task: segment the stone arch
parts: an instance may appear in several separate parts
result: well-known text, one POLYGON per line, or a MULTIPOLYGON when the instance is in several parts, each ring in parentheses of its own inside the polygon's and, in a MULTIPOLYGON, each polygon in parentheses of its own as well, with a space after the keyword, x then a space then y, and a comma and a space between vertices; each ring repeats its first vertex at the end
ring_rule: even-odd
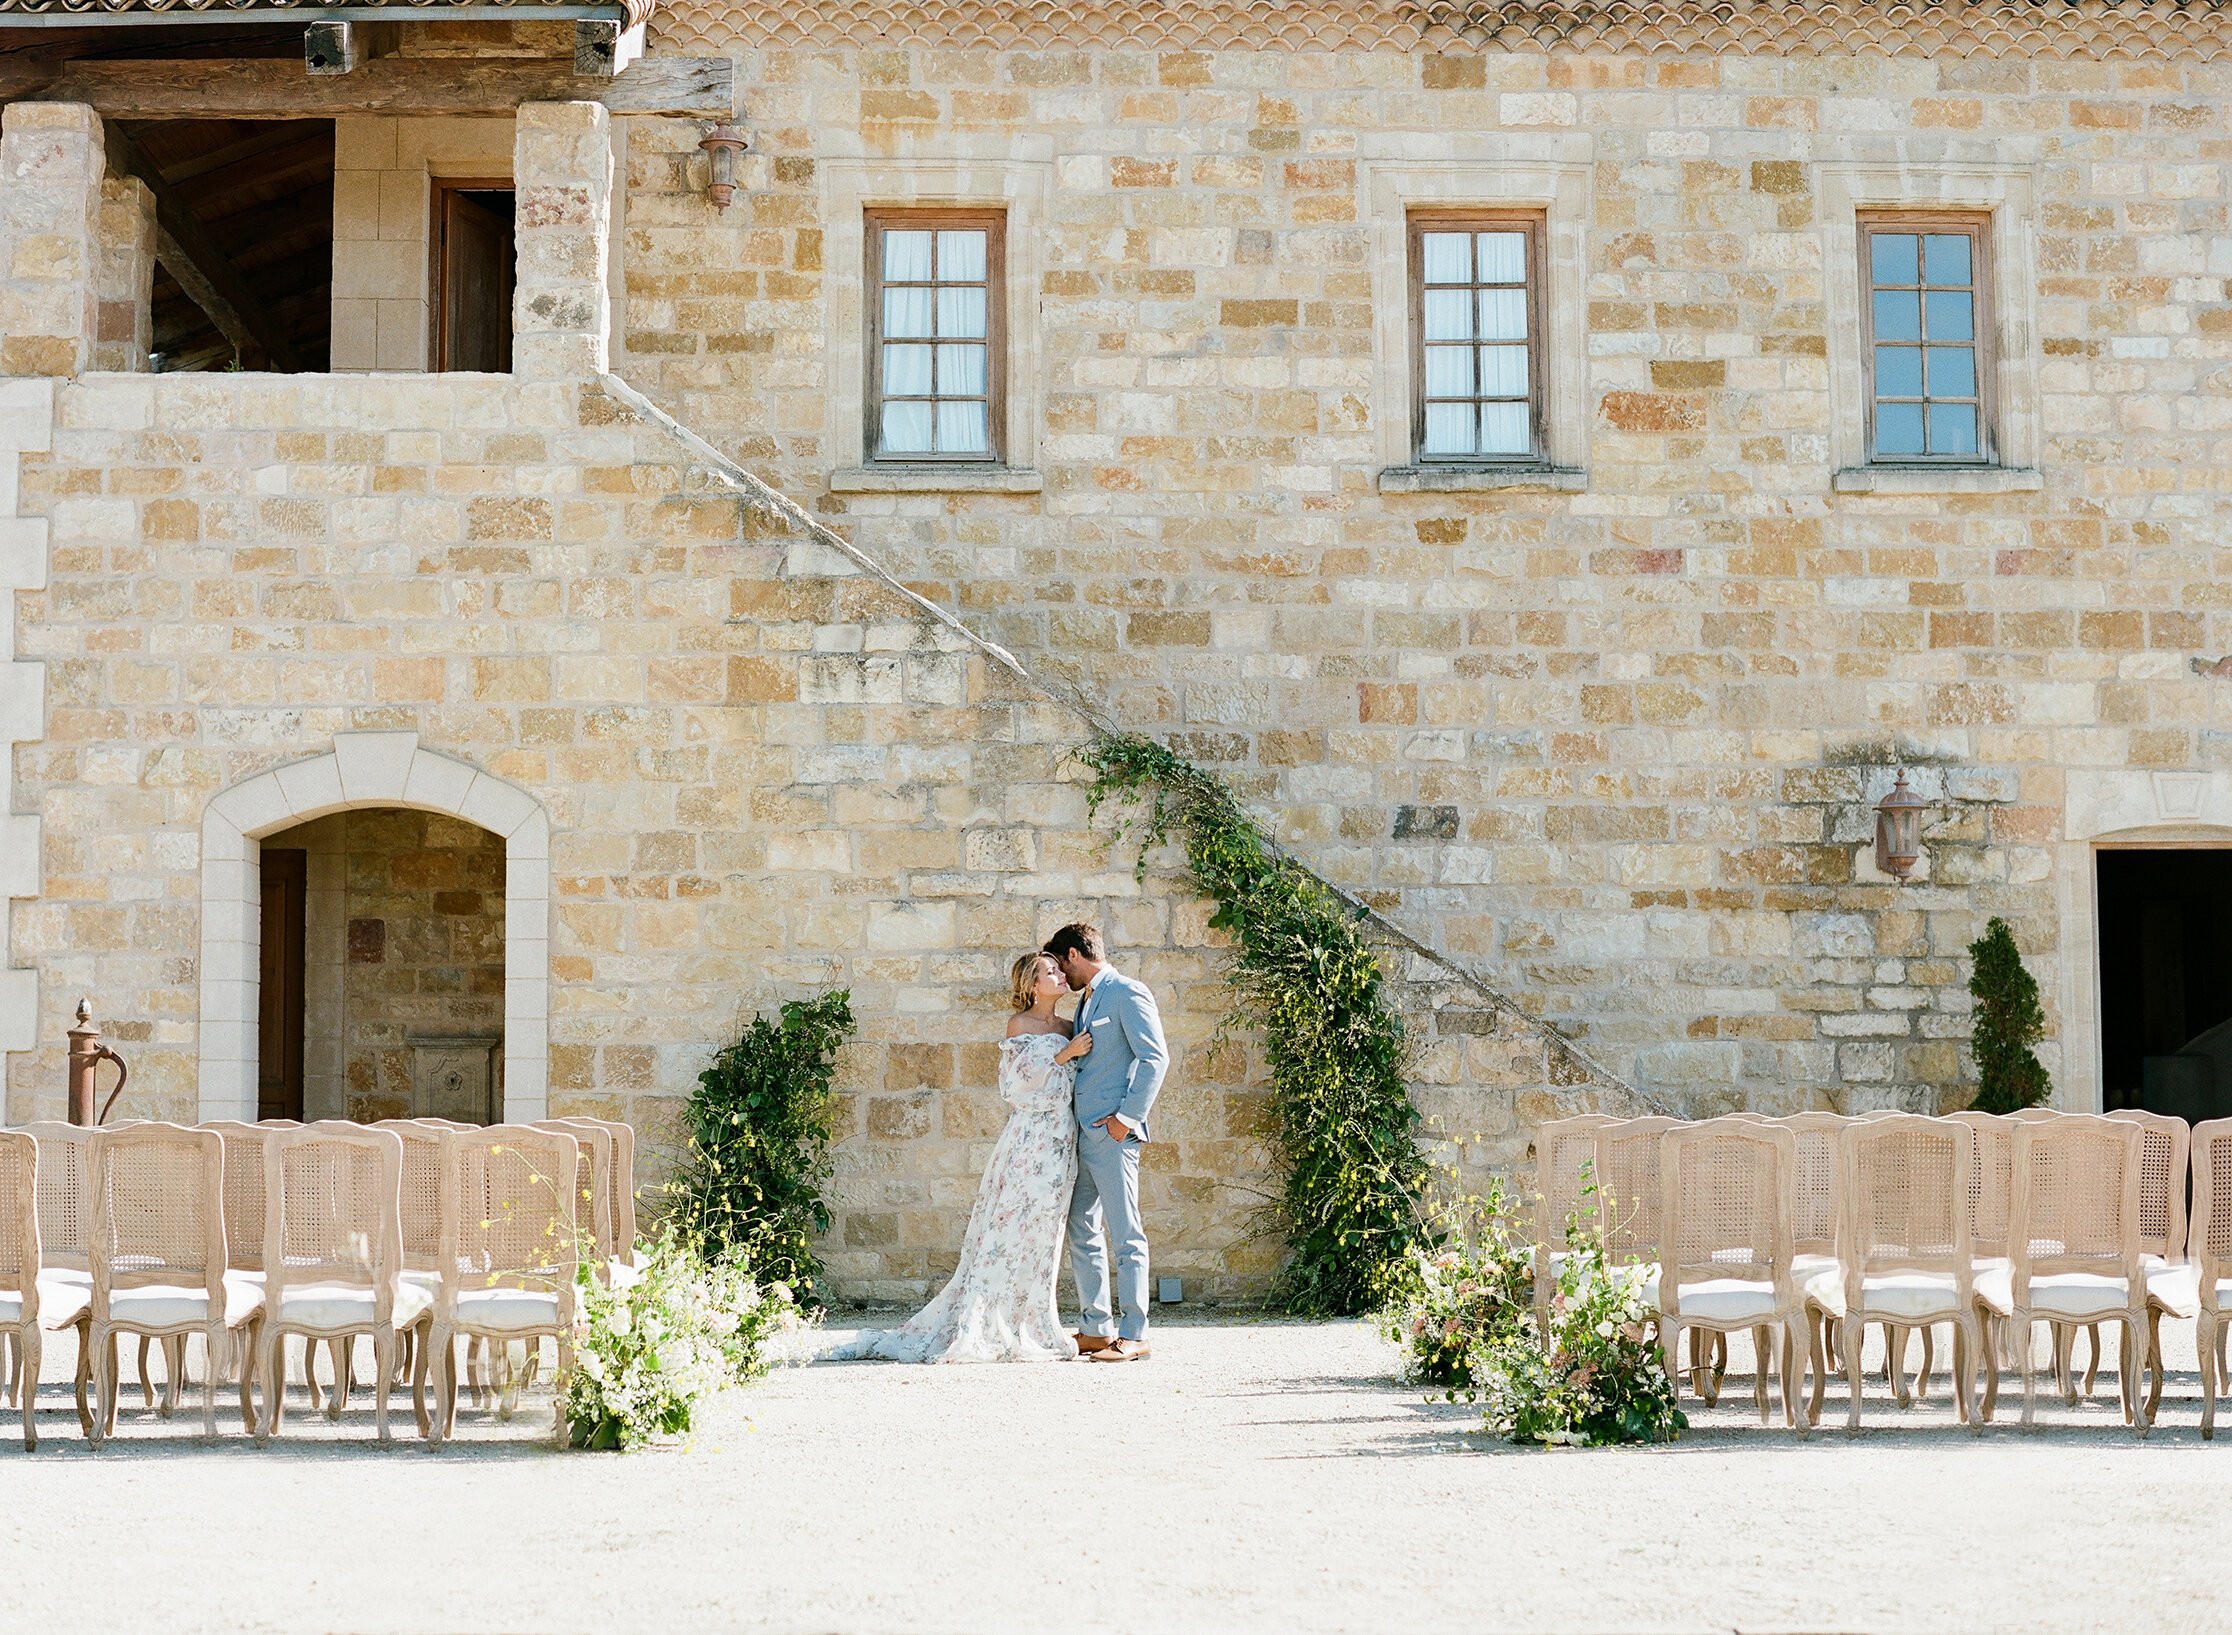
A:
POLYGON ((550 878, 548 815, 527 791, 464 762, 421 748, 415 731, 336 733, 333 752, 277 767, 221 792, 206 807, 202 832, 198 1106, 201 1118, 257 1118, 260 853, 261 838, 337 810, 365 807, 403 807, 453 816, 501 836, 506 841, 504 1115, 511 1122, 547 1117, 550 878))
POLYGON ((2075 770, 2066 774, 2062 834, 2057 860, 2060 937, 2060 1056, 2054 1104, 2071 1111, 2097 1112, 2102 1108, 2099 943, 2096 852, 2107 847, 2168 846, 2232 848, 2232 772, 2134 769, 2075 770))

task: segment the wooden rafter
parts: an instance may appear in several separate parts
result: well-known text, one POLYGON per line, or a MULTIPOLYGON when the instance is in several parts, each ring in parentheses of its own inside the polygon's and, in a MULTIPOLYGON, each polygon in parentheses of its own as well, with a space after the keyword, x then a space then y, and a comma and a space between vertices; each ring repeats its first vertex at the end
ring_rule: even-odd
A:
POLYGON ((145 157, 131 137, 112 122, 105 126, 109 169, 115 173, 137 177, 152 193, 156 214, 157 260, 244 359, 262 355, 274 370, 298 372, 302 363, 283 327, 260 300, 227 254, 215 243, 175 189, 145 157))
POLYGON ((529 101, 599 101, 615 113, 733 116, 735 64, 728 58, 643 58, 612 79, 576 76, 570 63, 508 59, 375 58, 346 75, 308 76, 299 59, 60 61, 35 57, 0 64, 0 101, 30 98, 88 103, 107 119, 300 119, 353 115, 464 115, 508 112, 529 101))

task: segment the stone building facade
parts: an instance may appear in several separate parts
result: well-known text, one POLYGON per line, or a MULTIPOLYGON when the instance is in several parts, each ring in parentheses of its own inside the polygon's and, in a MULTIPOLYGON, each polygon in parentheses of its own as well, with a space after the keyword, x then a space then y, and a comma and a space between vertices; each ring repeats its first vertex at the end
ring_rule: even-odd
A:
MULTIPOLYGON (((948 1264, 1001 1108, 991 1088, 1007 959, 1082 912, 1161 993, 1180 1059, 1147 1172, 1160 1265, 1215 1296, 1257 1290, 1275 1250, 1247 1232, 1265 1166, 1245 1038, 1220 1046, 1216 937, 1167 856, 1140 879, 1068 753, 1100 723, 1161 736, 1231 780, 1291 852, 1378 913, 1414 1024, 1420 1105, 1474 1163, 1519 1165, 1533 1124, 1557 1109, 1956 1105, 1968 1094, 1966 946, 1994 913, 2010 920, 2046 991, 2061 1103, 2102 1102, 2094 857, 2103 846, 2232 842, 2232 593, 2226 590, 2232 312, 2232 20, 2147 4, 1885 6, 1773 0, 1732 8, 1271 4, 1241 8, 803 5, 776 13, 687 0, 652 17, 650 52, 731 58, 749 142, 727 210, 709 203, 703 121, 531 104, 515 119, 520 331, 512 374, 163 375, 128 371, 139 221, 84 108, 19 102, 5 112, 0 417, 0 555, 17 594, 0 725, 16 748, 6 831, 8 1116, 56 1111, 63 1018, 86 991, 131 1053, 147 1112, 235 1110, 255 1073, 253 871, 260 839, 349 807, 426 811, 503 836, 504 1107, 618 1111, 658 1139, 706 1058, 753 1008, 828 982, 854 990, 830 1265, 848 1292, 918 1293, 948 1264), (869 212, 990 211, 1005 224, 1003 461, 933 468, 876 460, 866 434, 869 212), (1539 222, 1543 458, 1524 468, 1436 468, 1414 448, 1410 217, 1453 210, 1520 212, 1539 222), (1870 458, 1862 234, 1913 212, 1982 223, 1991 460, 1925 469, 1870 458), (1901 767, 1928 803, 1923 865, 1903 883, 1875 867, 1874 808, 1901 767)), ((343 121, 336 152, 394 168, 395 134, 343 121)))

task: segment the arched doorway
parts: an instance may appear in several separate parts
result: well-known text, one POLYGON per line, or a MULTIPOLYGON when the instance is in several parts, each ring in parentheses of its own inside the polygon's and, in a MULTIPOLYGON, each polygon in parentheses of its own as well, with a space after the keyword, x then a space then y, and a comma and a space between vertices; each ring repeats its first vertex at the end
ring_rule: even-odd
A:
POLYGON ((410 1107, 407 1086, 432 1072, 456 1095, 470 1096, 474 1051, 485 1065, 485 1116, 516 1120, 542 1117, 548 1109, 549 829, 543 808, 527 792, 465 763, 419 748, 415 732, 337 734, 333 753, 275 769, 227 790, 210 802, 203 824, 200 1088, 201 1116, 255 1119, 272 1099, 298 1097, 307 1116, 385 1116, 415 1110, 464 1112, 462 1102, 421 1109, 410 1107), (294 952, 264 947, 268 936, 299 938, 301 1010, 289 992, 266 997, 266 972, 295 982, 294 952), (301 1061, 263 1062, 265 1041, 301 1048, 301 1061), (500 972, 500 1004, 488 992, 491 971, 500 972), (352 898, 385 912, 350 913, 352 898), (299 1035, 290 1042, 286 1022, 299 1013, 299 1035), (299 921, 286 893, 299 890, 299 921), (350 1009, 364 1025, 352 1040, 350 1009))

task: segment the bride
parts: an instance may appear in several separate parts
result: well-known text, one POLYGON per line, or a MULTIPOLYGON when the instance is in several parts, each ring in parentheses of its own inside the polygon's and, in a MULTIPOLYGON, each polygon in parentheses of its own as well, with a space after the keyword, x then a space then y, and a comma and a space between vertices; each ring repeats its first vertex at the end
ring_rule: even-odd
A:
POLYGON ((1077 1127, 1070 1094, 1075 1062, 1092 1048, 1091 1035, 1075 1039, 1053 1008, 1068 989, 1057 962, 1045 953, 1017 958, 1011 970, 1012 1015, 1000 1051, 999 1090, 1012 1109, 979 1187, 955 1272, 941 1292, 897 1330, 872 1331, 827 1355, 840 1359, 875 1357, 904 1362, 945 1363, 1074 1359, 1077 1346, 1061 1325, 1054 1294, 1065 1220, 1075 1175, 1077 1127))

